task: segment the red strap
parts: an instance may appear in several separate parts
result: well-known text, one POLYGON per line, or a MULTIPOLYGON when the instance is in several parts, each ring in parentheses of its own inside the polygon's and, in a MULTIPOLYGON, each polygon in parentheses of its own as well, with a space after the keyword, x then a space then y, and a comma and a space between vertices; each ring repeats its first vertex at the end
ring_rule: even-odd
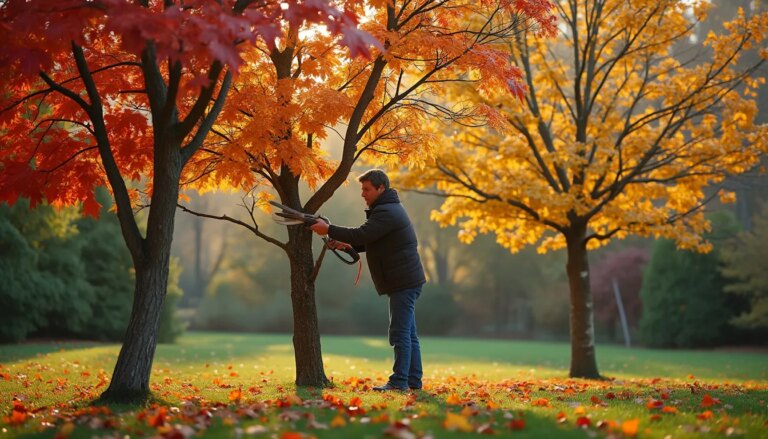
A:
POLYGON ((362 259, 361 259, 359 260, 358 261, 358 269, 356 277, 354 283, 355 286, 357 286, 359 282, 361 276, 362 266, 362 259))

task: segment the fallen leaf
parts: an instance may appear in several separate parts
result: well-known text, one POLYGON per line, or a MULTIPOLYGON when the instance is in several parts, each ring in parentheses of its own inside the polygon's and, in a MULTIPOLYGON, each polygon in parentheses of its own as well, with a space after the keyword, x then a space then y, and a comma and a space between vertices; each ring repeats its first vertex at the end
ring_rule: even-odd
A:
POLYGON ((370 419, 375 424, 382 424, 388 422, 389 422, 389 415, 385 413, 381 414, 370 419))
POLYGON ((228 397, 229 401, 231 401, 237 403, 239 402, 242 396, 242 388, 237 388, 239 389, 234 389, 230 392, 228 397))
POLYGON ((539 398, 531 402, 532 406, 545 407, 549 407, 550 403, 548 399, 546 398, 539 398))
POLYGON ((302 405, 303 401, 299 396, 295 394, 290 394, 292 395, 288 395, 284 400, 292 405, 297 406, 302 405))
POLYGON ((622 432, 627 436, 633 437, 637 434, 639 426, 639 419, 635 418, 622 422, 621 427, 622 432))
POLYGON ((702 408, 706 408, 710 407, 714 405, 719 405, 722 403, 719 399, 711 397, 709 394, 705 394, 702 400, 700 405, 702 408))
POLYGON ((651 398, 646 404, 646 406, 649 410, 660 409, 664 406, 664 402, 662 400, 658 400, 651 398))
POLYGON ((357 397, 354 397, 350 400, 349 405, 350 406, 354 406, 359 407, 363 405, 363 402, 361 398, 357 397))
POLYGON ((702 413, 697 415, 697 418, 701 420, 707 420, 713 417, 713 412, 708 410, 702 413))
POLYGON ((470 432, 474 431, 474 428, 468 420, 467 418, 461 415, 448 412, 447 411, 445 420, 443 422, 443 427, 450 431, 455 431, 470 432))
POLYGON ((343 416, 339 414, 337 414, 332 420, 329 425, 333 428, 336 428, 346 426, 347 422, 343 416))
POLYGON ((513 419, 509 422, 508 427, 512 430, 522 430, 525 428, 526 424, 524 419, 520 418, 521 419, 513 419))
POLYGON ((462 401, 460 397, 454 393, 451 393, 446 400, 446 404, 451 405, 461 405, 462 401))
POLYGON ((611 420, 606 420, 608 421, 601 420, 596 423, 596 427, 600 429, 606 429, 611 431, 617 427, 617 423, 615 421, 611 420))
POLYGON ((153 416, 148 417, 147 422, 149 426, 155 427, 159 427, 164 426, 167 414, 167 409, 164 407, 159 407, 153 416))
POLYGON ((25 423, 27 418, 26 412, 22 412, 13 410, 10 416, 4 416, 3 419, 4 422, 10 425, 20 425, 25 423))

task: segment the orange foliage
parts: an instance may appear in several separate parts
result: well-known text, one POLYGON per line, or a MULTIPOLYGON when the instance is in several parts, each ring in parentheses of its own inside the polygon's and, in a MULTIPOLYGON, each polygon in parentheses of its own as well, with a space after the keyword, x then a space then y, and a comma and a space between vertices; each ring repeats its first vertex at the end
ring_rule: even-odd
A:
MULTIPOLYGON (((366 14, 368 19, 360 26, 384 44, 373 52, 373 59, 352 58, 333 44, 339 39, 311 25, 292 25, 282 29, 275 48, 261 43, 242 54, 247 62, 240 71, 232 93, 215 129, 218 135, 208 139, 214 153, 201 155, 190 163, 187 177, 197 190, 206 191, 226 185, 246 190, 260 184, 273 186, 281 197, 292 190, 279 176, 298 176, 314 190, 334 176, 342 177, 328 184, 337 188, 349 172, 349 166, 362 155, 378 162, 422 164, 438 145, 426 121, 442 119, 444 106, 434 107, 432 97, 441 93, 447 83, 464 80, 468 72, 483 89, 504 89, 505 93, 522 95, 522 72, 512 64, 496 41, 498 35, 511 35, 525 26, 536 26, 541 33, 553 32, 554 24, 550 2, 546 0, 517 1, 499 0, 480 2, 463 0, 440 6, 421 0, 406 2, 362 2, 344 5, 356 14, 366 14), (342 156, 330 156, 322 142, 332 140, 339 126, 346 127, 342 156), (512 17, 523 17, 519 23, 512 23, 512 17), (396 10, 398 19, 387 19, 396 10)), ((461 118, 474 118, 455 107, 446 111, 461 118)))
POLYGON ((703 408, 708 408, 714 405, 719 405, 722 403, 719 399, 711 397, 709 394, 705 394, 703 398, 702 399, 700 406, 703 408))

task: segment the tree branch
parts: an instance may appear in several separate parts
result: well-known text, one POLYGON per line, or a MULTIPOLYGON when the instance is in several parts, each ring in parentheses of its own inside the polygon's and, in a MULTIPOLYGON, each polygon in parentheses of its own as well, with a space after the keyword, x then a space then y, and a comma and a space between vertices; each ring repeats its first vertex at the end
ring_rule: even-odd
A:
POLYGON ((231 85, 232 75, 229 69, 225 74, 217 97, 211 109, 198 127, 197 132, 187 145, 182 148, 183 163, 187 162, 202 144, 210 129, 212 128, 215 121, 222 109, 228 92, 231 85))
POLYGON ((225 215, 219 215, 219 216, 195 211, 181 204, 177 204, 178 208, 187 213, 200 217, 230 222, 241 226, 249 230, 257 236, 266 241, 284 250, 287 250, 287 245, 261 232, 257 225, 253 226, 242 221, 225 215))

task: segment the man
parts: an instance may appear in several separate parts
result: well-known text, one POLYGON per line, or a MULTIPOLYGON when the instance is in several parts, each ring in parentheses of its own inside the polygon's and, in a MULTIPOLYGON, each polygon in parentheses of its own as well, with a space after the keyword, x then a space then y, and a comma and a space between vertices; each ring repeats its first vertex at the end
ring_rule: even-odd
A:
POLYGON ((415 231, 398 197, 397 192, 389 187, 389 179, 381 169, 371 169, 358 178, 366 204, 366 222, 358 228, 349 228, 331 225, 320 219, 310 228, 320 235, 328 235, 334 248, 351 248, 366 252, 368 266, 378 295, 389 295, 389 344, 394 347, 394 359, 393 372, 386 384, 373 388, 378 391, 418 389, 422 387, 422 366, 419 340, 417 335, 415 315, 415 303, 426 280, 418 252, 415 231))

